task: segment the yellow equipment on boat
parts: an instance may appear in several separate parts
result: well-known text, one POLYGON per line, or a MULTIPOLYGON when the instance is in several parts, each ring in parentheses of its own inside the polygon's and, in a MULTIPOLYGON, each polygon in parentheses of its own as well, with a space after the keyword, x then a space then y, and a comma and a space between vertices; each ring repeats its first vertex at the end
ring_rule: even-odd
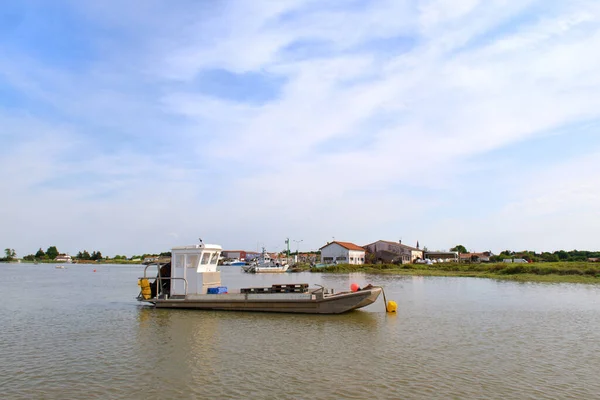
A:
POLYGON ((138 280, 138 284, 141 288, 141 292, 144 299, 149 299, 151 296, 151 290, 149 281, 145 278, 138 280))
POLYGON ((391 300, 387 302, 386 311, 389 313, 395 313, 397 310, 397 304, 395 301, 391 300))

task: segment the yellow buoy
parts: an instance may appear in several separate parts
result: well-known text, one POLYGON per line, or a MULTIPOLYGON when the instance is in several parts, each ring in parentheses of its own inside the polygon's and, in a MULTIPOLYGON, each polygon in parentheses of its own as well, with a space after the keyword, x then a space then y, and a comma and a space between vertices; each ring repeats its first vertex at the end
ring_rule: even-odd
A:
POLYGON ((391 300, 387 302, 387 304, 386 309, 388 313, 395 313, 397 310, 397 304, 395 301, 391 300))

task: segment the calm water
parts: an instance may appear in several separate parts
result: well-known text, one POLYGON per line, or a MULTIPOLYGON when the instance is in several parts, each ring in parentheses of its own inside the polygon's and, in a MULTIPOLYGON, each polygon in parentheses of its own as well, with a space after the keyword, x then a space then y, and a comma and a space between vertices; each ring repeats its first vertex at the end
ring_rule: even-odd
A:
POLYGON ((465 278, 384 277, 363 275, 329 275, 311 274, 257 275, 243 274, 238 267, 224 267, 222 280, 230 288, 286 282, 318 283, 341 290, 349 288, 350 282, 383 284, 388 298, 399 302, 398 315, 385 314, 382 299, 361 311, 335 316, 298 315, 153 309, 137 305, 137 279, 144 267, 73 265, 62 271, 51 265, 0 265, 2 276, 0 283, 0 398, 5 399, 155 399, 252 398, 305 399, 317 397, 324 399, 472 399, 600 399, 600 286, 559 284, 527 284, 465 278))

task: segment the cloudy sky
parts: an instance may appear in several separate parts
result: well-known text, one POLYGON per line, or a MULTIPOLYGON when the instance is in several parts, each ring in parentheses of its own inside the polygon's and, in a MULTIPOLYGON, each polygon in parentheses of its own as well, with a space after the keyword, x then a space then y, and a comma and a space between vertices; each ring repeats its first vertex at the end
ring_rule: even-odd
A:
POLYGON ((72 254, 84 249, 110 255, 166 251, 175 245, 195 243, 199 237, 231 249, 282 251, 289 236, 293 250, 313 250, 334 239, 364 244, 383 238, 441 251, 460 243, 472 251, 600 249, 600 2, 593 0, 343 0, 239 0, 188 0, 16 1, 3 2, 0 11, 0 170, 3 188, 0 198, 0 248, 15 248, 19 257, 53 245, 72 254))

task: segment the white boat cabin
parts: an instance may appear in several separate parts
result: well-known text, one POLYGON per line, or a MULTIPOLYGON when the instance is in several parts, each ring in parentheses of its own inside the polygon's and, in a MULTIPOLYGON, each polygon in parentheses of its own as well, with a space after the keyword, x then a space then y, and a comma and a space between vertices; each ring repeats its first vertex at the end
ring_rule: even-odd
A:
POLYGON ((192 294, 207 294, 207 289, 211 287, 221 286, 220 273, 218 269, 218 262, 222 249, 221 245, 207 244, 202 244, 176 247, 172 248, 171 257, 171 277, 170 296, 182 296, 192 294))

